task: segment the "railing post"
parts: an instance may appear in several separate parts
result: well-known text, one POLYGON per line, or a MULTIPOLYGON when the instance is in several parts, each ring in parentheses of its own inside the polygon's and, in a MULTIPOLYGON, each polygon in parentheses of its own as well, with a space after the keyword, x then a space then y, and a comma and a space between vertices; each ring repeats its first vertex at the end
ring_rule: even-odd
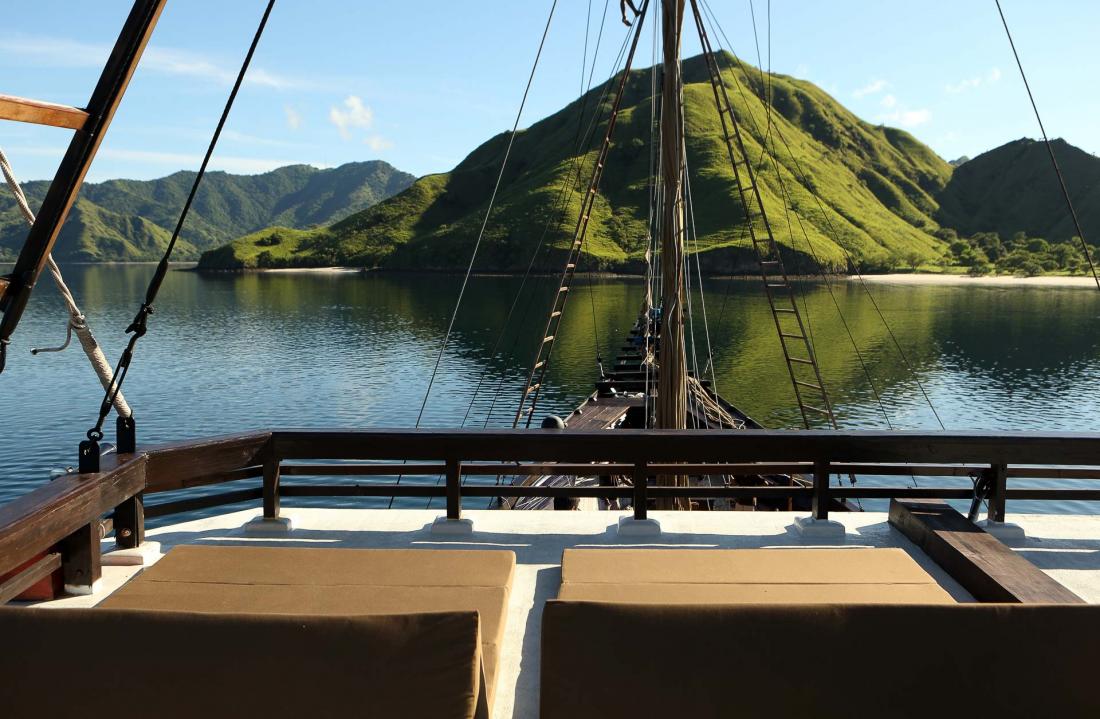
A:
POLYGON ((814 470, 811 515, 814 520, 827 520, 829 512, 829 491, 830 463, 826 461, 815 461, 814 470))
POLYGON ((121 549, 132 549, 140 546, 145 540, 145 524, 143 494, 137 494, 123 502, 115 508, 113 515, 113 523, 116 546, 121 549))
POLYGON ((60 548, 62 559, 62 571, 65 591, 74 594, 91 594, 95 583, 101 578, 100 523, 98 520, 93 523, 83 526, 61 541, 60 548))
POLYGON ((263 470, 263 519, 275 519, 279 517, 280 511, 280 460, 272 452, 268 452, 264 459, 263 470))
POLYGON ((448 459, 446 462, 446 516, 448 520, 456 520, 461 519, 461 464, 459 460, 455 459, 448 459))
POLYGON ((994 463, 988 471, 989 475, 988 518, 990 521, 1005 522, 1005 517, 1007 486, 1007 465, 994 463))
POLYGON ((635 520, 647 520, 648 486, 648 477, 647 466, 645 461, 635 463, 633 474, 633 511, 635 520))

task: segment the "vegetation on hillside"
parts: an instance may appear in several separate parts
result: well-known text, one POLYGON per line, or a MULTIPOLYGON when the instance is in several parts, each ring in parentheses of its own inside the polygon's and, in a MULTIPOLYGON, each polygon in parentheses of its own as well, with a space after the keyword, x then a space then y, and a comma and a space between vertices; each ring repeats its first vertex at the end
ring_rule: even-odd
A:
MULTIPOLYGON (((1079 237, 1075 237, 1053 242, 1037 237, 1029 237, 1022 231, 1014 234, 1007 242, 996 232, 980 232, 965 238, 960 238, 954 229, 940 230, 940 237, 948 244, 949 253, 942 263, 964 267, 970 275, 979 276, 992 273, 1017 275, 1030 277, 1048 273, 1081 274, 1087 271, 1088 266, 1079 237)), ((1090 243, 1089 254, 1095 261, 1100 254, 1100 245, 1090 243)))
MULTIPOLYGON (((864 123, 813 84, 780 74, 772 77, 773 108, 769 113, 758 95, 760 74, 749 66, 734 68, 728 55, 724 73, 777 240, 797 268, 846 270, 848 254, 870 268, 883 267, 897 257, 915 255, 925 262, 937 262, 945 246, 936 236, 937 195, 949 181, 951 167, 905 131, 864 123)), ((479 232, 508 137, 504 132, 480 146, 450 172, 424 177, 396 197, 321 229, 291 233, 281 226, 251 234, 203 256, 202 267, 231 269, 270 266, 342 265, 402 269, 454 269, 465 267, 479 232)), ((535 268, 558 271, 573 231, 611 103, 604 86, 594 90, 517 135, 507 171, 481 245, 476 269, 506 271, 526 268, 545 231, 544 251, 535 256, 535 268), (577 148, 580 122, 587 123, 595 109, 600 117, 592 142, 577 148)), ((689 242, 689 251, 700 251, 704 270, 723 272, 749 271, 754 266, 741 208, 703 59, 698 56, 684 61, 687 150, 697 238, 689 242)), ((612 148, 589 229, 587 270, 640 270, 646 245, 651 144, 650 69, 630 76, 612 148)))
MULTIPOLYGON (((380 161, 350 163, 325 171, 306 165, 289 166, 258 175, 234 175, 222 172, 208 172, 200 188, 175 254, 176 259, 196 259, 202 250, 216 247, 241 235, 277 223, 299 228, 328 224, 372 205, 408 187, 415 178, 380 161)), ((121 261, 158 259, 174 228, 180 210, 194 180, 194 172, 180 172, 152 181, 117 180, 85 185, 58 242, 54 256, 63 261, 121 261)), ((9 193, 0 192, 0 260, 14 257, 26 236, 26 224, 9 193)), ((39 206, 50 183, 42 181, 23 184, 32 208, 39 206)))

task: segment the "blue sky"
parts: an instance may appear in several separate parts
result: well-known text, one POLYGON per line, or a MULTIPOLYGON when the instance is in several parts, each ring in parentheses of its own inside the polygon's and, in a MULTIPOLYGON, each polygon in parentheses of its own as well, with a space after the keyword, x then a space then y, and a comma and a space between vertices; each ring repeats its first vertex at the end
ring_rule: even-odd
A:
MULTIPOLYGON (((297 162, 329 167, 350 161, 380 158, 417 175, 448 170, 483 140, 511 126, 552 0, 279 0, 212 166, 250 174, 297 162)), ((771 0, 771 64, 774 70, 812 80, 866 120, 904 127, 947 159, 975 154, 1038 131, 992 0, 829 0, 771 0)), ((91 172, 90 179, 159 177, 179 169, 195 169, 263 8, 264 0, 170 0, 149 48, 91 172)), ((124 0, 37 0, 5 15, 0 41, 0 92, 83 106, 130 4, 124 0)), ((1049 132, 1094 153, 1100 150, 1099 53, 1095 52, 1095 31, 1100 25, 1100 4, 1083 0, 1002 0, 1049 132)), ((527 125, 561 107, 579 93, 589 0, 560 0, 522 125, 527 125)), ((0 142, 22 179, 51 178, 69 138, 66 131, 1 122, 0 142)), ((735 51, 748 61, 757 61, 750 11, 754 9, 765 66, 768 54, 767 1, 709 0, 735 51)), ((626 31, 617 18, 618 2, 610 0, 595 77, 604 79, 626 31)), ((606 0, 593 0, 589 57, 606 0)), ((637 65, 651 65, 651 48, 646 41, 637 65)), ((697 53, 697 42, 687 42, 685 54, 697 53)))

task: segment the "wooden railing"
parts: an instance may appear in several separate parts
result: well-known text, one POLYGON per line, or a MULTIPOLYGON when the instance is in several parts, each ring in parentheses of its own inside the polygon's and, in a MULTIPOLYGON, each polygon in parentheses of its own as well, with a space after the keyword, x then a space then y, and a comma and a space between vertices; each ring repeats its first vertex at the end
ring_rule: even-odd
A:
POLYGON ((1100 434, 781 431, 663 431, 565 432, 550 430, 277 430, 195 440, 106 459, 101 473, 65 475, 0 508, 0 578, 0 603, 9 600, 35 581, 59 557, 66 584, 76 588, 91 586, 100 575, 98 546, 107 522, 122 548, 143 542, 145 518, 246 501, 262 501, 264 517, 278 517, 281 497, 360 497, 443 498, 448 518, 460 519, 464 498, 555 497, 631 498, 635 517, 644 520, 650 499, 677 497, 728 499, 764 497, 805 499, 815 517, 827 518, 832 500, 857 498, 972 499, 973 488, 830 486, 829 476, 984 477, 990 518, 1003 522, 1007 500, 1100 500, 1099 488, 1009 487, 1018 480, 1100 479, 1100 434), (650 484, 654 476, 671 475, 751 475, 800 474, 814 477, 808 486, 736 486, 668 487, 650 484), (553 487, 469 482, 470 478, 546 474, 589 476, 624 475, 633 478, 633 486, 553 487), (146 495, 223 484, 232 489, 145 505, 146 495), (355 484, 294 483, 283 479, 307 475, 361 477, 355 484), (398 477, 439 477, 438 483, 393 482, 398 477), (263 477, 259 484, 244 481, 263 477))

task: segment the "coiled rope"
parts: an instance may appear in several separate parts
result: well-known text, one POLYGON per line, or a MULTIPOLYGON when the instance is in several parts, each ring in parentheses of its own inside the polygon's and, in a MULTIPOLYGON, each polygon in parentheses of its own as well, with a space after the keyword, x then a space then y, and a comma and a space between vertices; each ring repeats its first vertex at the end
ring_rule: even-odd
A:
MULTIPOLYGON (((66 305, 70 316, 67 327, 67 335, 64 344, 56 348, 32 349, 33 354, 61 351, 69 345, 72 335, 75 333, 101 384, 106 391, 111 385, 114 377, 111 366, 92 333, 85 316, 79 307, 58 266, 51 254, 47 259, 47 267, 66 305)), ((29 224, 34 226, 35 216, 4 152, 0 148, 0 168, 21 212, 29 224)), ((119 416, 128 417, 133 414, 121 391, 113 397, 113 405, 119 416)))

